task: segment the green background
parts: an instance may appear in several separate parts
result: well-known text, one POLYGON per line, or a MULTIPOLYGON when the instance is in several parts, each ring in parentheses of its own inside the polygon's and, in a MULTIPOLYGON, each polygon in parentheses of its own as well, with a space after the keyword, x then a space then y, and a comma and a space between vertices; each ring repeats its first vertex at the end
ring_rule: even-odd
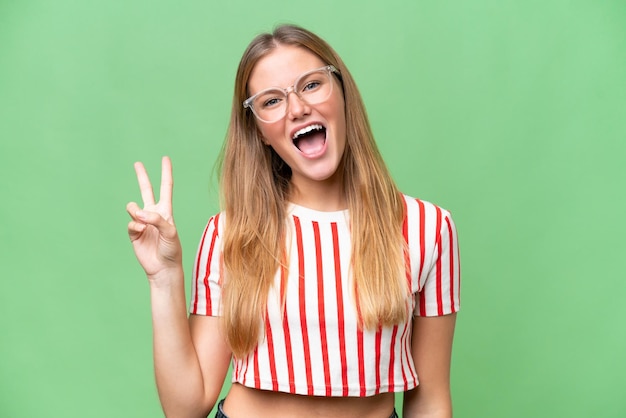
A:
POLYGON ((214 1, 0 0, 0 417, 161 417, 152 372, 149 291, 126 236, 126 202, 140 199, 132 165, 137 159, 145 162, 154 180, 158 178, 161 155, 171 155, 175 172, 175 210, 189 274, 203 224, 218 208, 213 166, 226 129, 236 65, 251 37, 280 23, 298 23, 319 33, 341 53, 361 88, 381 150, 403 192, 437 203, 452 211, 460 234, 463 274, 463 306, 457 326, 452 373, 455 417, 626 417, 626 322, 624 261, 626 153, 626 7, 624 0, 474 1, 214 1))

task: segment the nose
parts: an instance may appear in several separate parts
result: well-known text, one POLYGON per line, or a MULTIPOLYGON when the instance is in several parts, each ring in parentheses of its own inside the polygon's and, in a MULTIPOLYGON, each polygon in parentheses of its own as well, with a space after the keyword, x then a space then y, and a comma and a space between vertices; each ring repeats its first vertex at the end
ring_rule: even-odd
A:
POLYGON ((310 106, 303 100, 292 90, 287 95, 287 114, 290 119, 297 119, 305 115, 310 113, 310 106))

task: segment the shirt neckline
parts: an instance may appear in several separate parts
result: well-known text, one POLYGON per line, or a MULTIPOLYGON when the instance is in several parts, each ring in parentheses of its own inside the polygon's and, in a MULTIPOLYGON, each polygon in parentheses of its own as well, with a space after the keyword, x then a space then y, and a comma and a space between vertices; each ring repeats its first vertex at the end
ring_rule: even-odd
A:
POLYGON ((349 210, 347 209, 335 211, 321 211, 309 208, 290 202, 287 205, 287 213, 290 215, 296 216, 300 218, 323 222, 347 222, 349 218, 349 210))

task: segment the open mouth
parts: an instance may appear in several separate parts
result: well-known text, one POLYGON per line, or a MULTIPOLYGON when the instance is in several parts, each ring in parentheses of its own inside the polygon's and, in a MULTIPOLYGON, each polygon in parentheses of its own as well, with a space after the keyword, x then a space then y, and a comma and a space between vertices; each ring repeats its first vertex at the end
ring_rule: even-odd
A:
POLYGON ((326 139, 326 128, 320 124, 312 124, 301 129, 295 132, 292 138, 294 144, 304 155, 314 155, 322 151, 325 145, 326 139))

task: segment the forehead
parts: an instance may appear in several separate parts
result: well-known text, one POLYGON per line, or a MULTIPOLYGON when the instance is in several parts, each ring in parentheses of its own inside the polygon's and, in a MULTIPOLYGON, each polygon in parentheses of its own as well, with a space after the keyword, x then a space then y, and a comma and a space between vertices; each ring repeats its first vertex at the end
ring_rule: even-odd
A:
POLYGON ((255 64, 248 82, 249 92, 251 95, 266 88, 275 87, 281 87, 285 88, 293 84, 297 78, 303 73, 327 65, 319 57, 307 49, 300 47, 288 45, 279 45, 255 64))

